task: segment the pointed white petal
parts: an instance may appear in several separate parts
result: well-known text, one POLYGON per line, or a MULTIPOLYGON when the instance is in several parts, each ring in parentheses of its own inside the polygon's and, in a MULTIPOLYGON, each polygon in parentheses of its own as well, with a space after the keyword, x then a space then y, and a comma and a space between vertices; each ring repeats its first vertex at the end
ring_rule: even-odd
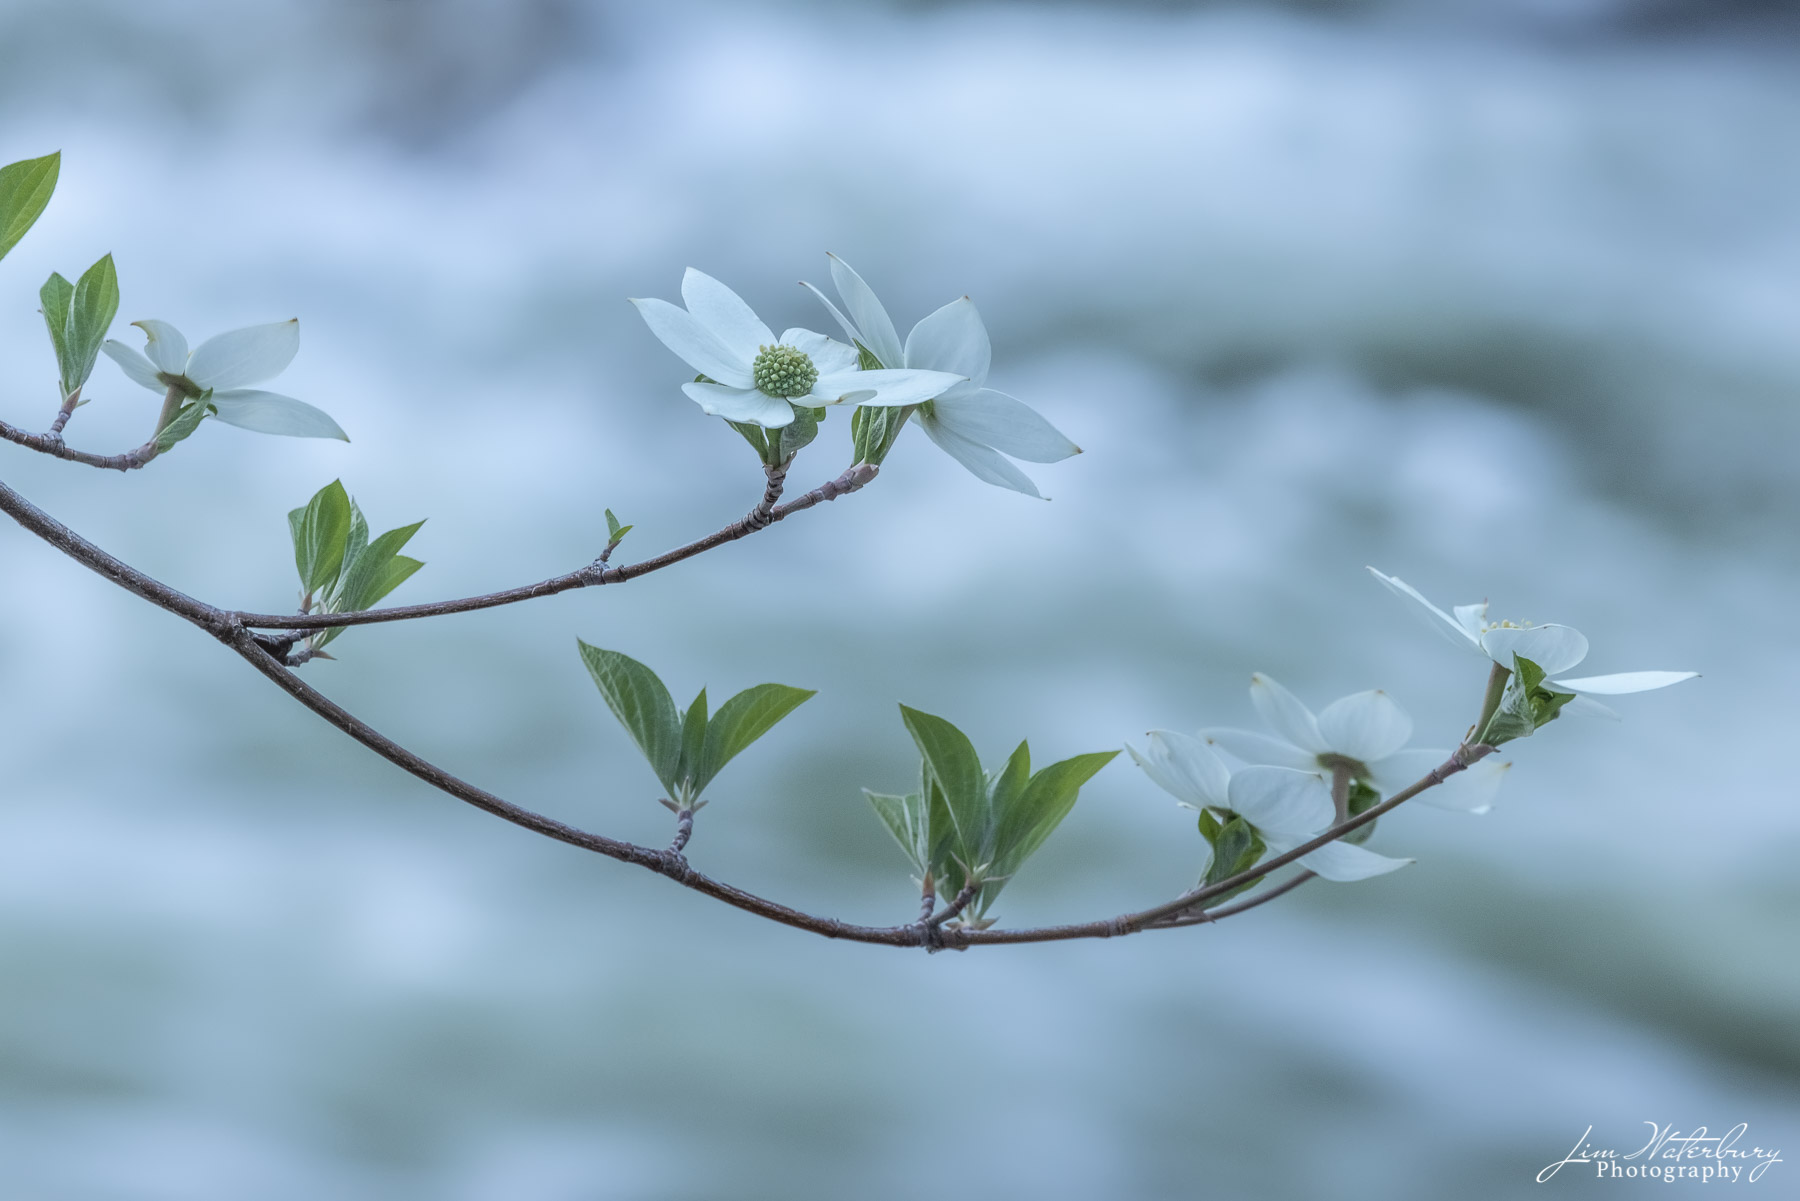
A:
POLYGON ((965 377, 978 386, 984 384, 991 365, 991 346, 987 332, 972 301, 964 297, 940 308, 919 321, 908 335, 904 349, 904 362, 907 367, 941 371, 965 377))
POLYGON ((854 347, 815 332, 801 328, 791 328, 781 335, 780 342, 806 353, 821 376, 855 372, 858 368, 858 355, 854 347))
POLYGON ((1147 753, 1141 754, 1128 745, 1127 750, 1154 782, 1177 799, 1195 808, 1227 806, 1227 790, 1230 773, 1214 751, 1200 740, 1191 736, 1167 731, 1150 731, 1147 753))
POLYGON ((1250 694, 1252 703, 1267 724, 1279 735, 1297 747, 1317 754, 1331 749, 1322 736, 1312 713, 1287 689, 1260 672, 1252 675, 1250 694))
POLYGON ((210 338, 194 350, 187 363, 186 376, 201 388, 222 391, 240 388, 271 379, 285 370, 297 353, 299 338, 297 318, 286 321, 243 328, 210 338))
POLYGON ((1308 771, 1317 771, 1319 767, 1316 754, 1305 751, 1285 741, 1260 733, 1229 728, 1206 728, 1198 732, 1201 738, 1227 753, 1249 764, 1282 766, 1308 771))
POLYGON ((1323 878, 1337 882, 1355 882, 1391 872, 1414 862, 1411 858, 1390 858, 1339 840, 1300 857, 1298 863, 1323 878))
POLYGON ((698 372, 721 384, 735 388, 751 388, 753 383, 749 360, 738 356, 688 312, 665 301, 653 298, 631 300, 654 334, 669 348, 698 372))
POLYGON ((897 368, 904 363, 903 349, 893 322, 870 288, 856 272, 834 254, 827 254, 833 279, 848 316, 862 336, 863 343, 884 364, 897 368))
POLYGON ((1390 755, 1405 745, 1412 735, 1412 719, 1382 690, 1371 690, 1345 697, 1327 706, 1317 717, 1317 726, 1330 750, 1369 763, 1390 755))
POLYGON ((331 417, 316 407, 285 395, 250 389, 236 389, 211 394, 210 403, 217 409, 216 420, 260 433, 298 437, 331 438, 349 442, 348 437, 331 417))
POLYGON ((1489 603, 1485 601, 1478 604, 1460 605, 1452 607, 1456 621, 1469 636, 1478 638, 1486 623, 1486 616, 1489 603))
POLYGON ((1488 813, 1493 799, 1511 766, 1510 762, 1501 762, 1490 757, 1451 777, 1442 784, 1421 792, 1413 802, 1438 808, 1475 814, 1488 813))
POLYGON ((961 377, 935 371, 882 369, 871 371, 845 371, 827 375, 822 370, 811 394, 816 397, 829 397, 819 403, 836 403, 857 393, 874 393, 870 397, 857 402, 887 407, 911 405, 932 399, 960 381, 961 377))
POLYGON ((1321 774, 1282 767, 1257 765, 1243 768, 1231 775, 1227 792, 1230 808, 1241 814, 1256 827, 1280 835, 1308 836, 1330 825, 1335 812, 1329 788, 1321 774))
POLYGON ((922 429, 932 441, 984 482, 1041 498, 1033 482, 1008 460, 995 451, 945 429, 935 420, 926 420, 922 414, 915 414, 922 429))
POLYGON ((784 427, 794 421, 794 409, 788 401, 768 395, 754 388, 732 388, 721 385, 694 381, 681 385, 684 393, 700 405, 706 413, 733 421, 756 424, 771 429, 784 427))
POLYGON ((1561 714, 1615 721, 1623 720, 1616 711, 1586 695, 1577 694, 1563 705, 1560 711, 1561 714))
POLYGON ((146 332, 148 340, 144 353, 160 372, 172 374, 185 374, 188 356, 187 342, 184 336, 170 324, 161 320, 147 319, 131 323, 146 332))
POLYGON ((1651 671, 1640 671, 1553 681, 1555 687, 1571 691, 1610 695, 1626 694, 1662 688, 1699 676, 1697 672, 1651 671))
POLYGON ((1514 666, 1515 655, 1529 660, 1538 666, 1546 676, 1552 676, 1578 665, 1588 653, 1588 641, 1579 631, 1567 626, 1551 624, 1542 626, 1519 628, 1502 627, 1488 630, 1481 638, 1483 648, 1494 661, 1510 669, 1514 666))
POLYGON ((934 403, 935 416, 947 428, 1018 459, 1041 463, 1055 462, 1080 453, 1080 449, 1045 419, 1020 401, 992 389, 980 388, 969 390, 957 389, 938 397, 934 403))
POLYGON ((1451 752, 1447 750, 1412 749, 1402 750, 1373 762, 1365 761, 1370 770, 1370 783, 1385 797, 1416 783, 1448 759, 1451 752))
POLYGON ((1386 575, 1371 566, 1366 569, 1378 580, 1396 594, 1415 602, 1438 620, 1429 622, 1433 628, 1456 644, 1480 648, 1479 640, 1472 632, 1464 628, 1463 624, 1436 606, 1411 586, 1398 578, 1386 575))
POLYGON ((100 347, 125 373, 129 378, 147 388, 160 393, 165 391, 166 387, 158 377, 157 369, 142 353, 116 340, 108 339, 100 347))
MULTIPOLYGON (((801 285, 810 291, 827 309, 843 330, 847 338, 853 343, 861 342, 866 347, 867 341, 860 332, 844 313, 814 285, 802 280, 801 285)), ((881 365, 897 367, 904 365, 897 361, 891 364, 885 362, 881 365)))
POLYGON ((734 355, 746 361, 753 361, 762 346, 776 344, 773 332, 734 291, 713 277, 690 267, 684 274, 681 291, 687 311, 734 355))

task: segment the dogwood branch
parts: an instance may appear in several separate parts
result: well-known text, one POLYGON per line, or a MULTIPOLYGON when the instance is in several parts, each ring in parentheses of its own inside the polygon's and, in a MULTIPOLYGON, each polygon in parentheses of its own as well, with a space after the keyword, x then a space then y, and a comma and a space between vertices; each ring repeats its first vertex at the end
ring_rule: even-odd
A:
POLYGON ((143 467, 159 455, 154 439, 129 452, 113 455, 99 455, 70 448, 63 443, 60 430, 67 421, 60 412, 57 423, 48 434, 35 434, 0 420, 0 438, 53 457, 101 469, 128 471, 143 467))

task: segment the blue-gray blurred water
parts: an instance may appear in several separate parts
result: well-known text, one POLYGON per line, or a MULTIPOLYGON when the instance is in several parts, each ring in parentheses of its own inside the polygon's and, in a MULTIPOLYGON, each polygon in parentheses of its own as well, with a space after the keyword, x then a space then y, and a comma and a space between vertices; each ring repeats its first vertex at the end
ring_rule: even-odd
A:
MULTIPOLYGON (((1322 884, 1213 930, 932 957, 829 943, 750 919, 641 873, 528 836, 427 790, 335 735, 205 639, 10 528, 0 531, 0 1199, 609 1198, 1516 1197, 1583 1132, 1634 1148, 1646 1119, 1789 1144, 1800 1125, 1793 724, 1800 363, 1800 71, 1786 10, 1748 3, 1313 4, 1285 7, 869 4, 121 4, 16 0, 0 17, 0 161, 64 150, 63 182, 48 215, 0 267, 4 417, 37 427, 55 408, 35 285, 114 251, 128 320, 162 316, 194 336, 299 314, 303 353, 278 385, 333 412, 353 444, 290 443, 215 427, 127 479, 0 448, 4 479, 108 549, 198 597, 252 609, 294 602, 284 513, 339 475, 380 528, 428 516, 407 601, 502 587, 570 569, 599 550, 606 506, 636 525, 626 552, 670 546, 740 515, 761 485, 742 440, 680 396, 684 373, 623 300, 675 294, 689 263, 732 283, 774 325, 829 326, 794 279, 824 280, 826 249, 855 263, 906 326, 956 295, 974 296, 996 340, 994 384, 1037 405, 1087 452, 1033 472, 1051 504, 986 488, 910 432, 875 487, 662 575, 520 608, 351 632, 306 676, 423 753, 521 803, 640 842, 668 837, 654 782, 606 714, 573 653, 576 636, 647 659, 683 697, 778 678, 822 693, 725 776, 691 849, 703 869, 794 904, 868 922, 905 921, 917 898, 858 789, 901 789, 915 768, 895 701, 951 716, 994 758, 1028 735, 1040 760, 1117 745, 1148 728, 1250 723, 1247 675, 1264 669, 1313 702, 1383 686, 1413 712, 1423 743, 1452 744, 1472 717, 1484 670, 1419 628, 1361 569, 1373 562, 1439 598, 1587 630, 1593 671, 1699 667, 1702 681, 1618 702, 1624 723, 1561 721, 1518 749, 1502 800, 1485 818, 1403 809, 1374 843, 1419 864, 1360 886, 1322 884)), ((1124 762, 1108 769, 998 907, 1008 925, 1081 919, 1143 906, 1191 883, 1198 839, 1184 813, 1124 762)), ((102 361, 70 441, 108 451, 141 441, 155 402, 102 361)), ((796 468, 804 486, 845 465, 841 415, 796 468)), ((1643 1188, 1564 1171, 1547 1189, 1643 1188)))

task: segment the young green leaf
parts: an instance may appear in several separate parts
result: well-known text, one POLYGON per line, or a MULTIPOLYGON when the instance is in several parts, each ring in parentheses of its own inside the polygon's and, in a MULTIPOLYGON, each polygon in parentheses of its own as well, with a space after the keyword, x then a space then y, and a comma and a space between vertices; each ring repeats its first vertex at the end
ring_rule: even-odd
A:
POLYGON ((75 287, 68 316, 66 342, 69 358, 62 381, 66 396, 85 384, 92 372, 99 352, 117 312, 119 297, 117 278, 112 256, 108 254, 91 266, 82 276, 75 287))
POLYGON ((158 453, 165 453, 194 433, 198 426, 213 410, 203 397, 184 406, 155 437, 155 443, 158 453))
POLYGON ((927 781, 940 787, 954 832, 953 853, 972 867, 989 838, 988 784, 973 746, 964 734, 947 720, 901 705, 902 719, 924 759, 927 781))
POLYGON ((60 167, 60 151, 41 158, 16 162, 0 169, 0 259, 4 257, 30 229, 47 206, 56 185, 60 167))
POLYGON ((752 744, 801 704, 815 695, 815 691, 768 683, 744 690, 723 703, 707 725, 703 749, 693 781, 696 794, 705 788, 731 759, 752 744))
POLYGON ((1073 808, 1082 787, 1117 755, 1118 750, 1079 755, 1052 765, 1035 774, 1010 804, 995 813, 994 871, 998 876, 1009 877, 1036 851, 1073 808))
POLYGON ((863 793, 886 828, 907 856, 914 869, 922 878, 930 872, 928 831, 921 799, 917 794, 904 797, 875 793, 865 789, 863 793))
POLYGON ((622 525, 610 509, 605 509, 605 515, 609 532, 609 542, 616 545, 634 527, 630 525, 622 525))
POLYGON ((697 798, 701 786, 695 782, 700 772, 708 726, 708 708, 706 691, 703 687, 688 709, 682 724, 682 746, 677 776, 684 785, 687 796, 678 800, 691 801, 697 798))
POLYGON ((340 480, 323 487, 304 507, 289 512, 289 520, 297 569, 303 591, 310 596, 323 597, 338 579, 344 560, 351 519, 351 501, 340 480))
POLYGON ((353 561, 344 564, 342 586, 338 593, 341 599, 339 611, 360 611, 371 607, 418 568, 409 569, 395 579, 396 569, 392 566, 399 552, 425 523, 421 521, 385 533, 369 544, 353 561))
POLYGON ((579 651, 592 677, 612 712, 635 742, 672 799, 679 790, 678 771, 683 734, 670 693, 650 668, 620 653, 595 647, 578 640, 579 651))
MULTIPOLYGON (((1234 816, 1229 822, 1224 824, 1210 840, 1212 847, 1212 858, 1201 881, 1202 886, 1211 886, 1248 869, 1260 859, 1266 848, 1264 842, 1251 825, 1242 818, 1234 816)), ((1212 899, 1209 903, 1216 905, 1254 886, 1257 881, 1251 881, 1212 899)))
POLYGON ((757 453, 759 460, 765 463, 769 463, 771 452, 768 433, 763 427, 750 423, 731 421, 727 418, 727 424, 741 435, 757 453))
POLYGON ((827 409, 796 406, 794 420, 787 426, 773 433, 771 451, 778 464, 792 459, 799 451, 816 439, 820 423, 826 415, 827 409))
POLYGON ((74 375, 67 337, 75 287, 58 273, 53 272, 40 290, 41 309, 58 363, 61 390, 64 398, 72 391, 67 381, 74 375))

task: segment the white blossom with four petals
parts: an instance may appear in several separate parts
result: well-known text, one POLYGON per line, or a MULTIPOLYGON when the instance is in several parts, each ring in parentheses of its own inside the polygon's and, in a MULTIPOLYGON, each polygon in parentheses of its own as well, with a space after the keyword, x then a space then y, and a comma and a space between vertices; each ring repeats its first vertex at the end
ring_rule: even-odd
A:
POLYGON ((297 353, 299 336, 297 318, 286 321, 242 328, 212 337, 190 352, 185 337, 171 324, 156 319, 134 322, 148 337, 143 353, 115 340, 106 340, 101 348, 134 381, 155 392, 165 394, 173 386, 189 400, 207 399, 219 421, 260 433, 349 440, 337 423, 320 409, 288 396, 246 386, 270 380, 285 370, 297 353))
POLYGON ((933 397, 911 415, 934 442, 984 482, 1040 497, 1035 484, 1006 457, 1047 464, 1078 454, 1081 449, 1027 405, 1006 394, 985 386, 991 363, 991 342, 977 309, 966 296, 940 308, 917 323, 902 346, 895 326, 882 304, 858 273, 834 255, 828 255, 833 281, 848 313, 838 308, 813 285, 807 284, 853 341, 867 349, 881 365, 948 372, 965 378, 933 397))
MULTIPOLYGON (((1545 673, 1544 687, 1572 694, 1620 695, 1658 689, 1698 676, 1694 671, 1639 671, 1569 679, 1550 679, 1580 664, 1588 654, 1589 642, 1577 629, 1559 624, 1529 625, 1488 621, 1488 602, 1454 606, 1454 617, 1436 606, 1406 582, 1369 567, 1370 573, 1395 594, 1418 604, 1431 627, 1456 645, 1469 647, 1509 670, 1516 670, 1515 655, 1530 661, 1545 673)), ((1591 702, 1591 709, 1611 714, 1605 707, 1591 702)))
MULTIPOLYGON (((1146 754, 1128 745, 1126 749, 1153 782, 1190 808, 1234 811, 1256 828, 1271 854, 1282 854, 1310 840, 1332 826, 1336 814, 1330 790, 1322 773, 1281 766, 1253 765, 1232 772, 1212 746, 1199 737, 1168 731, 1151 731, 1146 754)), ((1320 877, 1339 882, 1358 881, 1395 870, 1413 861, 1387 857, 1338 840, 1300 856, 1297 862, 1320 877)))
MULTIPOLYGON (((1250 694, 1253 706, 1277 736, 1233 728, 1201 729, 1199 737, 1245 763, 1329 772, 1340 764, 1350 767, 1352 776, 1388 796, 1418 781, 1449 758, 1449 750, 1405 749, 1414 729, 1410 716, 1382 690, 1371 690, 1338 699, 1315 715, 1285 687, 1261 673, 1253 674, 1250 694)), ((1417 802, 1441 808, 1472 813, 1486 813, 1510 765, 1489 757, 1416 796, 1417 802)))
POLYGON ((685 309, 657 298, 631 300, 653 332, 666 346, 708 380, 685 383, 682 390, 708 414, 774 429, 791 424, 795 406, 818 408, 844 403, 886 406, 916 404, 965 381, 960 374, 918 370, 860 370, 856 349, 806 329, 790 328, 778 339, 735 292, 714 278, 689 267, 680 286, 685 309), (757 387, 759 359, 783 349, 801 354, 816 375, 809 385, 793 393, 777 395, 757 387))

